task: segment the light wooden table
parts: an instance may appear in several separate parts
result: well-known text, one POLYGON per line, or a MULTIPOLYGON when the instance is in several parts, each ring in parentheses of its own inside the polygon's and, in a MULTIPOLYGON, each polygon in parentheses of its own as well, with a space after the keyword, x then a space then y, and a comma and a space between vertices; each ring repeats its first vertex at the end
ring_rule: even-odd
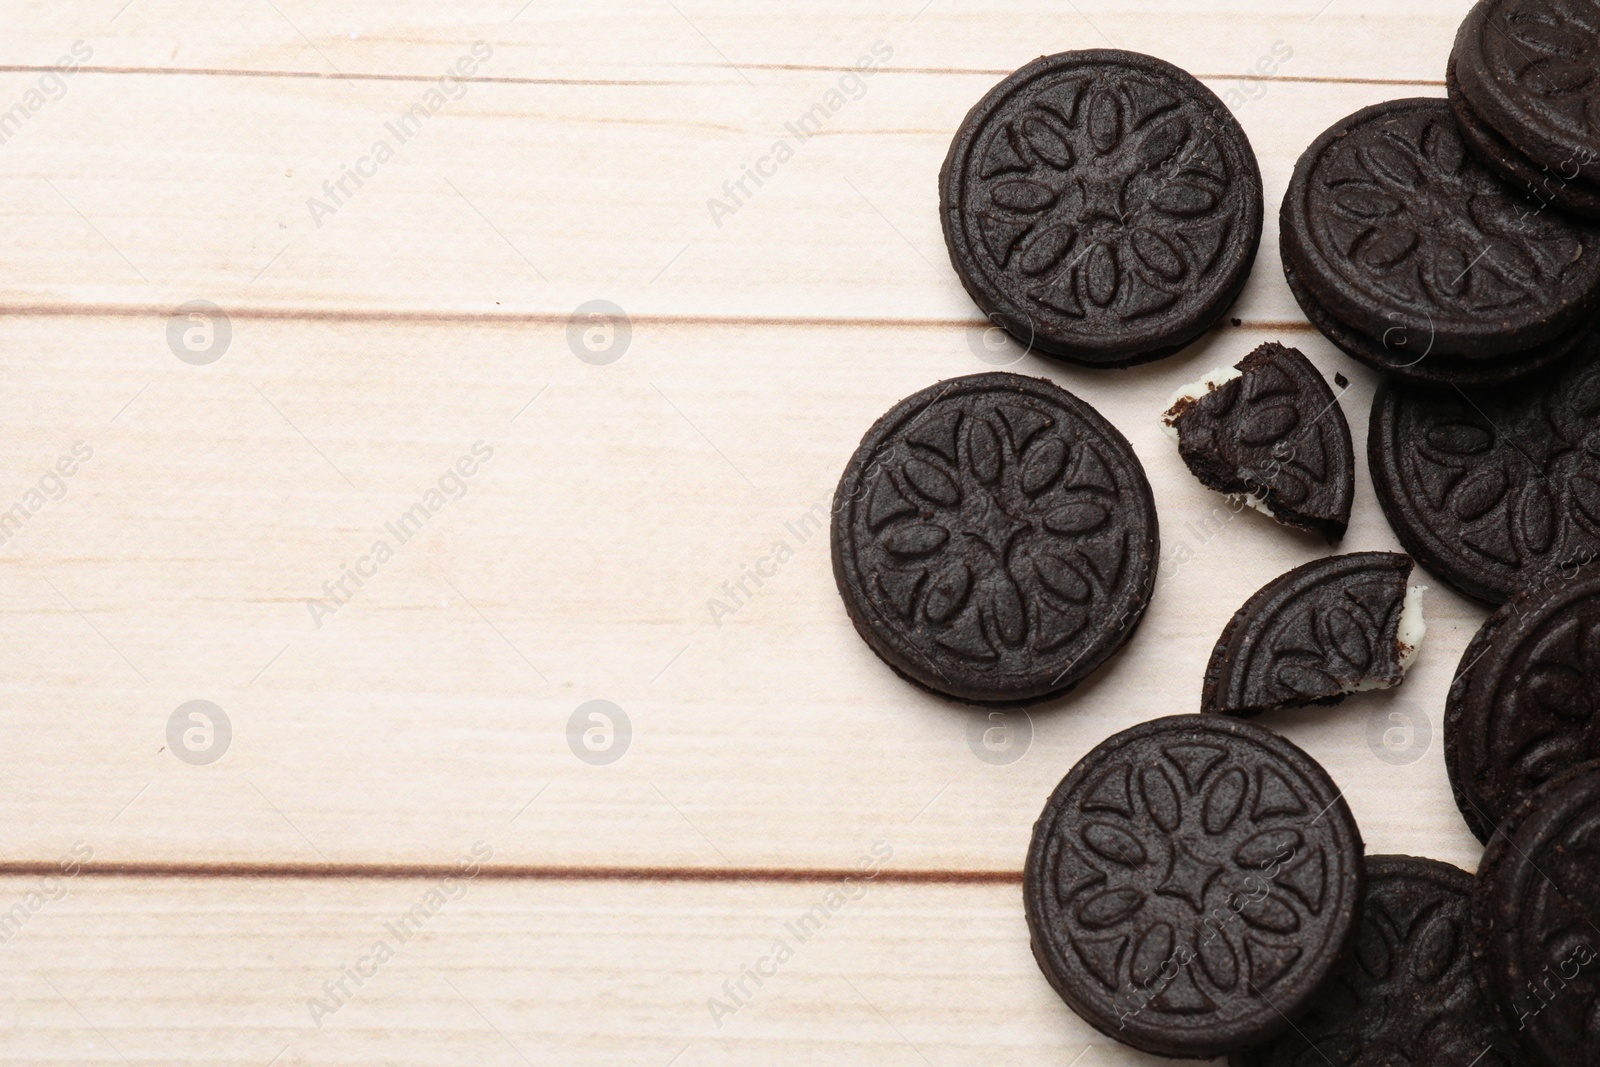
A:
MULTIPOLYGON (((981 760, 972 714, 903 685, 859 642, 839 605, 817 520, 860 433, 893 401, 939 378, 984 370, 981 322, 950 271, 937 221, 935 177, 955 124, 992 83, 1038 53, 1109 44, 1158 54, 1195 72, 1232 104, 1252 138, 1274 209, 1301 147, 1340 115, 1395 95, 1438 95, 1460 0, 928 0, 482 0, 40 0, 7 4, 0 42, 0 517, 0 690, 8 757, 0 793, 0 1062, 92 1064, 1004 1064, 1103 1067, 1154 1062, 1098 1038, 1054 997, 1029 957, 1019 895, 1021 855, 1043 797, 1079 756, 1115 729, 1196 706, 1203 659, 1228 615, 1263 582, 1327 548, 1226 508, 1187 474, 1155 420, 1172 387, 1269 339, 1286 339, 1354 383, 1343 400, 1360 451, 1374 380, 1307 327, 1279 272, 1274 210, 1233 326, 1149 368, 1094 374, 1029 357, 1013 369, 1049 377, 1090 400, 1128 435, 1155 485, 1167 558, 1151 611, 1131 645, 1079 693, 1011 720, 1013 749, 981 760), (568 330, 573 310, 597 300, 626 310, 625 329, 568 330), (736 202, 728 191, 783 138, 792 152, 736 202), (787 126, 822 104, 827 122, 802 141, 787 126), (589 720, 594 699, 622 710, 589 720)), ((1439 738, 1444 690, 1484 611, 1435 588, 1426 647, 1405 688, 1278 720, 1343 786, 1372 851, 1412 851, 1473 867, 1480 852, 1450 802, 1439 738)), ((1395 547, 1362 469, 1347 550, 1395 547)))

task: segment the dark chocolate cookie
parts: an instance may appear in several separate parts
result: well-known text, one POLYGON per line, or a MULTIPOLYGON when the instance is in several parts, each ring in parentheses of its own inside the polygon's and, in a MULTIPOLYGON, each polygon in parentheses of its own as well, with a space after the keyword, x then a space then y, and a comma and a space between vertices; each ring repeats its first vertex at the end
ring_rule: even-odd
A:
POLYGON ((1534 167, 1600 190, 1600 5, 1593 0, 1480 0, 1460 26, 1451 57, 1456 93, 1477 119, 1534 167))
POLYGON ((1280 215, 1284 265, 1294 271, 1299 289, 1321 313, 1381 346, 1405 338, 1403 363, 1435 356, 1495 360, 1557 342, 1586 323, 1600 305, 1600 231, 1551 212, 1531 213, 1515 192, 1467 154, 1446 100, 1414 98, 1387 102, 1358 111, 1323 133, 1298 160, 1280 215))
POLYGON ((1229 1059, 1230 1067, 1313 1067, 1320 1064, 1425 1067, 1512 1067, 1522 1062, 1509 1037, 1496 1026, 1475 975, 1470 946, 1472 875, 1440 861, 1407 856, 1371 856, 1366 859, 1366 891, 1354 951, 1319 991, 1310 1010, 1274 1042, 1229 1059))
POLYGON ((1563 773, 1526 798, 1486 849, 1473 894, 1473 950, 1479 978, 1504 1030, 1512 1036, 1530 1062, 1551 1067, 1595 1067, 1600 1064, 1600 763, 1587 763, 1563 773))
POLYGON ((1521 587, 1571 563, 1600 560, 1600 334, 1593 334, 1568 362, 1508 388, 1464 391, 1423 389, 1389 382, 1380 387, 1374 399, 1368 438, 1368 462, 1377 497, 1400 542, 1426 569, 1463 594, 1498 605, 1521 587))
POLYGON ((1098 1031, 1136 1048, 1166 1056, 1204 1058, 1242 1050, 1275 1037, 1312 1002, 1315 992, 1344 954, 1354 929, 1363 887, 1362 839, 1341 794, 1324 769, 1291 742, 1250 722, 1185 714, 1143 723, 1103 741, 1058 784, 1035 825, 1025 867, 1024 900, 1034 955, 1045 975, 1067 1004, 1098 1031))
POLYGON ((1554 208, 1600 220, 1600 187, 1584 178, 1575 159, 1555 170, 1535 163, 1492 128, 1475 112, 1460 90, 1453 55, 1445 76, 1453 115, 1465 144, 1478 160, 1510 184, 1529 201, 1528 211, 1554 208))
POLYGON ((841 478, 834 505, 832 539, 835 579, 861 637, 892 667, 929 689, 963 700, 998 703, 1038 700, 1068 691, 1129 639, 1151 597, 1159 554, 1157 512, 1142 467, 1124 437, 1085 402, 1045 380, 999 372, 950 379, 899 402, 869 430, 841 478))
POLYGON ((1215 491, 1249 496, 1279 523, 1339 539, 1346 532, 1353 495, 1355 461, 1349 428, 1337 399, 1315 367, 1299 350, 1270 342, 1258 347, 1235 366, 1239 375, 1196 395, 1180 397, 1163 417, 1178 439, 1180 456, 1199 481, 1215 491))
POLYGON ((1409 616, 1405 610, 1412 559, 1400 553, 1365 552, 1317 559, 1279 576, 1250 597, 1227 624, 1214 648, 1205 673, 1200 711, 1245 716, 1292 706, 1336 703, 1352 691, 1398 686, 1422 641, 1420 603, 1409 616))
POLYGON ((1263 213, 1261 181, 1255 156, 1240 125, 1217 97, 1188 74, 1158 58, 1101 48, 1042 57, 1003 80, 972 109, 956 133, 940 176, 941 217, 952 264, 972 298, 992 320, 1032 349, 1089 366, 1125 366, 1171 354, 1200 335, 1226 311, 1242 287, 1258 249, 1263 213))
POLYGON ((1300 281, 1296 270, 1285 260, 1284 273, 1289 288, 1306 317, 1328 340, 1354 359, 1389 376, 1420 385, 1469 388, 1507 384, 1556 363, 1575 351, 1585 338, 1581 330, 1550 343, 1515 352, 1507 352, 1493 359, 1471 359, 1432 353, 1427 329, 1414 330, 1397 323, 1380 339, 1370 337, 1336 320, 1316 303, 1300 281))
POLYGON ((1485 843, 1518 802, 1565 768, 1600 756, 1600 567, 1551 572, 1538 586, 1523 591, 1492 613, 1463 653, 1447 702, 1444 730, 1447 767, 1458 806, 1474 834, 1485 843))

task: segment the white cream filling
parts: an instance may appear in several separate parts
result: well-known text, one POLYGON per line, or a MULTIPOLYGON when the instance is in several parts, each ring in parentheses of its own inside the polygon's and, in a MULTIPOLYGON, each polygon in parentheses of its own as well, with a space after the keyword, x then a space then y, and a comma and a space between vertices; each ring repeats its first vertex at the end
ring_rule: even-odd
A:
POLYGON ((1252 494, 1229 494, 1231 499, 1242 503, 1273 519, 1278 518, 1262 497, 1252 494))
POLYGON ((1228 382, 1242 375, 1242 371, 1235 367, 1217 367, 1197 381, 1180 387, 1171 396, 1164 410, 1161 420, 1165 434, 1177 441, 1179 436, 1174 424, 1179 413, 1175 409, 1185 400, 1193 401, 1201 398, 1228 382))
MULTIPOLYGON (((1416 659, 1427 629, 1422 610, 1422 596, 1426 586, 1409 586, 1406 592, 1401 611, 1396 638, 1398 660, 1402 678, 1416 659)), ((1387 682, 1369 678, 1343 690, 1349 693, 1391 688, 1387 682)))

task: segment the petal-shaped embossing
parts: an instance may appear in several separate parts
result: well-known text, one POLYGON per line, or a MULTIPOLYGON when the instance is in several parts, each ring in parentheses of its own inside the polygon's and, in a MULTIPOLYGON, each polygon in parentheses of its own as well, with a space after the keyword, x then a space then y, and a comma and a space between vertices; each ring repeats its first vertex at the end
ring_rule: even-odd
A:
POLYGON ((1076 238, 1076 230, 1069 224, 1064 223, 1049 228, 1035 235, 1024 248, 1019 265, 1020 269, 1030 275, 1041 274, 1056 266, 1070 249, 1076 238))
POLYGON ((1433 281, 1441 292, 1449 296, 1459 296, 1471 283, 1471 276, 1478 267, 1480 260, 1469 255, 1466 250, 1457 245, 1449 244, 1437 249, 1434 254, 1433 271, 1433 281))
POLYGON ((1110 91, 1098 88, 1091 96, 1088 107, 1088 126, 1090 138, 1099 153, 1106 154, 1120 142, 1122 136, 1120 107, 1110 91))
POLYGON ((1122 888, 1106 890, 1088 899, 1080 906, 1077 917, 1081 924, 1091 929, 1102 929, 1125 921, 1137 912, 1145 902, 1144 894, 1132 889, 1122 888))
POLYGON ((1074 154, 1070 145, 1052 125, 1041 117, 1034 116, 1025 120, 1022 127, 1022 135, 1037 157, 1054 168, 1064 171, 1074 163, 1074 154))
POLYGON ((1150 815, 1159 826, 1168 831, 1175 830, 1181 821, 1182 814, 1178 794, 1169 776, 1160 766, 1145 767, 1140 776, 1140 791, 1150 815))
POLYGON ((1519 527, 1525 544, 1533 553, 1543 553, 1549 548, 1553 540, 1555 524, 1554 506, 1549 493, 1542 483, 1535 481, 1523 486, 1519 510, 1519 527))
POLYGON ((1261 832, 1248 839, 1236 849, 1233 858, 1239 866, 1255 870, 1265 870, 1272 866, 1285 864, 1303 848, 1304 839, 1300 833, 1292 829, 1280 828, 1261 832))
POLYGON ((1466 160, 1465 147, 1459 135, 1449 123, 1434 123, 1425 134, 1423 143, 1426 155, 1438 172, 1446 176, 1453 176, 1459 172, 1466 160))
POLYGON ((1565 719, 1579 721, 1587 720, 1591 714, 1590 685, 1583 674, 1571 667, 1560 664, 1542 664, 1533 668, 1526 683, 1526 691, 1540 711, 1565 719))
POLYGON ((1239 909, 1239 915, 1246 922, 1257 929, 1269 932, 1283 934, 1292 933, 1300 929, 1301 923, 1299 916, 1280 894, 1269 892, 1257 899, 1246 899, 1239 909))
POLYGON ((1447 423, 1430 427, 1426 434, 1426 441, 1433 449, 1453 455, 1466 456, 1475 455, 1489 449, 1493 439, 1489 432, 1479 427, 1462 423, 1447 423))
POLYGON ((993 578, 989 583, 990 606, 995 628, 1002 642, 1013 647, 1020 645, 1026 636, 1026 616, 1019 591, 1009 577, 1001 575, 993 578))
POLYGON ((1237 430, 1240 440, 1247 445, 1258 447, 1270 444, 1282 439, 1300 423, 1297 410, 1290 404, 1256 405, 1238 421, 1237 430))
POLYGON ((1350 187, 1339 191, 1334 197, 1334 204, 1347 214, 1363 219, 1374 219, 1386 217, 1398 213, 1401 203, 1393 197, 1373 189, 1358 187, 1350 187))
POLYGON ((1089 602, 1092 591, 1091 587, 1071 564, 1049 553, 1040 553, 1033 558, 1035 571, 1043 585, 1053 593, 1072 603, 1081 604, 1089 602))
POLYGON ((1027 179, 1013 179, 998 183, 992 190, 991 199, 997 206, 1009 210, 1026 213, 1035 213, 1041 211, 1055 203, 1056 196, 1046 185, 1027 179))
POLYGON ((1109 511, 1099 504, 1092 502, 1078 502, 1055 509, 1044 517, 1044 524, 1046 528, 1056 533, 1067 535, 1078 535, 1088 533, 1100 528, 1109 519, 1109 511))
POLYGON ((1334 695, 1341 691, 1341 687, 1331 676, 1319 669, 1297 661, 1290 661, 1279 665, 1274 677, 1277 683, 1298 697, 1315 700, 1334 695))
POLYGON ((1571 481, 1571 490, 1578 510, 1593 523, 1600 525, 1600 483, 1590 476, 1581 473, 1574 476, 1571 481))
POLYGON ((1096 245, 1088 255, 1084 273, 1087 295, 1097 306, 1106 307, 1115 299, 1119 283, 1119 271, 1116 258, 1109 244, 1102 243, 1096 245))
POLYGON ((1366 148, 1364 153, 1366 163, 1373 174, 1408 189, 1414 189, 1421 183, 1422 177, 1417 165, 1399 145, 1387 139, 1381 139, 1366 148))
POLYGON ((1402 228, 1376 234, 1362 249, 1361 257, 1367 265, 1377 268, 1389 268, 1400 262, 1419 246, 1419 236, 1415 231, 1402 228))
POLYGON ((894 528, 883 539, 883 547, 895 555, 903 557, 914 557, 930 555, 940 550, 949 540, 949 533, 941 527, 933 524, 913 523, 894 528))
POLYGON ((1206 975, 1216 987, 1224 991, 1230 991, 1237 985, 1239 970, 1238 958, 1227 937, 1218 930, 1204 926, 1199 936, 1199 958, 1206 975))
POLYGON ((1131 979, 1136 986, 1147 989, 1158 986, 1160 982, 1170 979, 1177 962, 1172 954, 1175 946, 1173 928, 1167 923, 1159 922, 1151 925, 1140 937, 1136 944, 1131 962, 1131 979))
POLYGON ((965 564, 956 561, 938 574, 931 585, 924 606, 924 613, 931 622, 943 624, 960 612, 967 602, 971 587, 971 572, 965 564))
POLYGON ((915 491, 928 500, 947 507, 956 505, 960 499, 960 493, 954 481, 941 469, 921 459, 911 458, 903 465, 902 472, 906 481, 915 491))
POLYGON ((1230 828, 1241 810, 1248 786, 1248 780, 1243 770, 1236 767, 1225 772, 1216 779, 1207 793, 1202 814, 1202 824, 1207 832, 1214 835, 1222 834, 1230 828))
POLYGON ((1034 556, 1034 572, 1044 587, 1070 603, 1088 603, 1092 590, 1074 565, 1049 552, 1041 552, 1034 556))
POLYGON ((1151 207, 1166 213, 1185 218, 1201 215, 1212 210, 1216 204, 1216 196, 1210 190, 1180 181, 1165 182, 1150 198, 1151 207))
POLYGON ((1550 55, 1572 56, 1577 54, 1576 45, 1579 38, 1568 29, 1560 28, 1537 18, 1504 19, 1508 33, 1519 42, 1536 51, 1550 55))
POLYGON ((1461 943, 1460 931, 1454 920, 1446 914, 1438 913, 1433 916, 1415 939, 1415 946, 1411 957, 1413 975, 1422 982, 1429 983, 1436 981, 1447 973, 1456 960, 1461 943))
POLYGON ((1347 664, 1358 672, 1364 671, 1371 662, 1371 654, 1364 628, 1356 622, 1349 612, 1342 608, 1333 608, 1324 614, 1320 620, 1330 654, 1335 654, 1347 664))
POLYGON ((1030 495, 1037 495, 1055 484, 1064 469, 1068 453, 1067 445, 1060 437, 1052 436, 1040 441, 1036 446, 1029 450, 1023 463, 1021 482, 1024 492, 1030 495))
POLYGON ((1188 140, 1190 131, 1187 119, 1178 115, 1150 130, 1139 143, 1137 152, 1141 160, 1149 167, 1159 166, 1175 156, 1188 140))
POLYGON ((1152 272, 1169 281, 1177 281, 1185 274, 1185 268, 1182 259, 1175 247, 1165 238, 1148 228, 1138 228, 1131 233, 1130 240, 1134 251, 1140 262, 1152 272))
POLYGON ((1082 835, 1085 844, 1098 855, 1107 860, 1131 868, 1135 868, 1147 862, 1147 852, 1136 838, 1125 830, 1111 823, 1095 822, 1084 827, 1082 835))
POLYGON ((987 419, 978 418, 971 421, 968 432, 966 456, 967 466, 980 483, 991 486, 998 480, 1002 462, 1001 446, 996 431, 987 419))
POLYGON ((1283 369, 1275 364, 1267 364, 1260 367, 1243 379, 1246 399, 1254 402, 1273 395, 1284 395, 1297 393, 1298 388, 1296 384, 1283 369))
POLYGON ((1448 505, 1457 517, 1465 521, 1476 519, 1498 504, 1504 495, 1508 484, 1505 474, 1498 467, 1485 467, 1471 472, 1458 483, 1448 496, 1448 505))

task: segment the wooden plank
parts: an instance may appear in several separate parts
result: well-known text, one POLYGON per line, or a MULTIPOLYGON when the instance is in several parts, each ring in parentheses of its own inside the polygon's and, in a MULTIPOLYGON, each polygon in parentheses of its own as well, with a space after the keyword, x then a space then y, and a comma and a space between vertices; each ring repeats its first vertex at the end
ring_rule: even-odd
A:
MULTIPOLYGON (((936 176, 955 126, 996 76, 915 74, 874 78, 815 135, 801 142, 789 129, 840 77, 812 71, 772 71, 759 91, 731 92, 726 85, 474 85, 415 130, 396 123, 429 89, 409 83, 81 75, 6 142, 0 175, 9 239, 0 251, 0 310, 170 309, 198 297, 237 311, 327 315, 564 316, 589 299, 607 298, 636 316, 957 322, 976 316, 948 263, 938 222, 936 176), (759 187, 741 177, 784 140, 794 155, 759 187)), ((1443 88, 1284 82, 1258 84, 1263 95, 1238 107, 1261 162, 1271 220, 1300 151, 1328 124, 1367 102, 1443 88)), ((1301 317, 1280 276, 1275 224, 1268 221, 1257 269, 1234 313, 1247 320, 1277 322, 1301 317)), ((37 75, 0 74, 0 100, 23 95, 37 75)))
POLYGON ((1092 1047, 1084 1061, 1107 1067, 1141 1067, 1162 1062, 1113 1044, 1089 1029, 1056 999, 1031 958, 1016 887, 915 887, 874 884, 714 886, 488 882, 103 879, 81 876, 75 880, 0 879, 0 904, 21 906, 28 917, 6 936, 0 984, 10 1008, 0 1036, 0 1056, 10 1063, 274 1065, 384 1063, 396 1067, 541 1063, 706 1067, 727 1064, 865 1063, 911 1065, 995 1062, 1058 1067, 1092 1047), (743 973, 758 966, 767 974, 758 986, 743 973), (28 892, 43 903, 28 912, 28 892))
POLYGON ((730 88, 763 83, 766 69, 798 65, 849 67, 873 40, 889 40, 904 66, 923 69, 1008 71, 1043 51, 1112 46, 1160 54, 1197 73, 1250 73, 1275 40, 1289 42, 1297 55, 1287 75, 1441 80, 1442 60, 1470 3, 1421 0, 1232 0, 1222 3, 1121 0, 1063 7, 1045 0, 1016 0, 978 5, 939 0, 867 5, 832 0, 798 9, 778 2, 619 0, 529 4, 516 0, 444 8, 419 0, 385 3, 367 0, 329 6, 302 0, 224 7, 162 0, 73 0, 49 4, 38 1, 17 5, 0 63, 48 64, 78 38, 92 43, 95 64, 119 67, 296 71, 314 74, 438 76, 472 41, 485 40, 496 49, 495 76, 529 78, 719 80, 730 88))
MULTIPOLYGON (((1361 453, 1373 379, 1313 333, 1226 329, 1176 358, 1133 371, 1092 373, 1026 357, 1012 369, 1056 380, 1096 405, 1132 439, 1160 500, 1166 562, 1150 613, 1129 648, 1075 695, 1032 710, 1032 746, 1012 764, 987 764, 968 746, 976 715, 903 684, 860 643, 839 604, 818 523, 839 473, 865 428, 894 401, 939 378, 985 370, 979 336, 958 327, 873 329, 638 323, 623 358, 605 367, 579 361, 559 325, 237 320, 224 358, 199 368, 173 357, 161 318, 0 318, 9 388, 1 402, 0 511, 5 511, 81 440, 94 455, 0 547, 0 724, 14 745, 8 787, 0 796, 0 858, 47 861, 80 837, 106 862, 447 863, 462 839, 491 838, 504 864, 837 868, 882 827, 895 827, 898 862, 909 869, 1018 870, 1031 823, 1051 786, 1091 745, 1135 721, 1195 708, 1205 656, 1227 618, 1261 583, 1329 549, 1249 513, 1235 517, 1189 475, 1155 420, 1173 388, 1273 337, 1285 337, 1354 383, 1342 401, 1361 453), (232 745, 216 763, 194 767, 168 750, 168 721, 189 700, 212 700, 231 720, 232 745), (568 724, 582 703, 612 700, 631 720, 631 746, 611 765, 589 765, 569 746, 568 724), (405 544, 388 529, 481 442, 494 452, 405 544), (396 552, 334 612, 325 589, 381 539, 396 552), (793 555, 758 586, 742 576, 780 541, 793 555)), ((1445 690, 1483 611, 1437 588, 1428 593, 1429 640, 1406 687, 1272 721, 1330 767, 1376 851, 1418 851, 1470 866, 1479 852, 1451 803, 1438 734, 1445 690), (1430 725, 1425 755, 1398 767, 1370 744, 1400 711, 1430 725)), ((1347 550, 1395 547, 1362 468, 1347 550)))

